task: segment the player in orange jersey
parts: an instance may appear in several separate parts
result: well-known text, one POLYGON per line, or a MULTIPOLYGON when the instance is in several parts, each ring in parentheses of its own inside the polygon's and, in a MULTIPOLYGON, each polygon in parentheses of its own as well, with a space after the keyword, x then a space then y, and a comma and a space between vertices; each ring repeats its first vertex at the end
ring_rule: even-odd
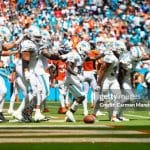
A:
POLYGON ((62 60, 57 60, 57 73, 56 80, 56 84, 59 89, 59 95, 60 105, 61 105, 58 111, 58 113, 63 114, 65 114, 67 110, 65 106, 68 106, 68 101, 65 100, 67 100, 66 97, 66 92, 67 94, 66 90, 66 86, 65 88, 64 83, 66 75, 66 62, 62 60))
MULTIPOLYGON (((97 81, 96 68, 97 70, 96 64, 98 63, 95 63, 99 60, 96 60, 96 57, 100 55, 100 52, 97 50, 91 50, 88 54, 88 56, 85 60, 83 64, 83 70, 85 71, 83 71, 85 79, 84 86, 84 91, 88 94, 89 89, 90 87, 92 91, 91 96, 91 107, 94 107, 94 103, 96 102, 96 94, 100 95, 99 94, 99 93, 96 92, 98 85, 97 86, 97 81)), ((97 115, 95 116, 102 115, 102 113, 98 110, 96 110, 95 114, 97 115)), ((97 97, 99 97, 98 95, 97 97)))
POLYGON ((55 74, 52 78, 52 74, 51 77, 51 86, 54 87, 58 87, 59 89, 59 93, 60 107, 58 111, 58 113, 62 114, 66 113, 67 110, 65 106, 67 105, 68 107, 68 102, 66 98, 66 89, 64 85, 64 81, 66 76, 66 62, 57 58, 58 59, 53 60, 49 60, 50 63, 54 65, 55 65, 55 74))

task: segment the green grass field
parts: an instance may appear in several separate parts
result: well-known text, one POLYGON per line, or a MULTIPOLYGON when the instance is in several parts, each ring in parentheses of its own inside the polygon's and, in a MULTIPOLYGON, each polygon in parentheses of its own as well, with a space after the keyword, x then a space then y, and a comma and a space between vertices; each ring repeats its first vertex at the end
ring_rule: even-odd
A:
MULTIPOLYGON (((130 121, 128 122, 118 122, 120 123, 110 122, 108 119, 108 114, 106 110, 103 110, 103 111, 105 115, 103 116, 98 116, 94 124, 90 124, 93 126, 97 126, 95 127, 99 126, 97 125, 104 126, 102 125, 115 128, 119 129, 117 128, 138 129, 150 129, 150 115, 148 110, 140 110, 132 108, 124 111, 124 116, 130 119, 130 121)), ((11 126, 22 125, 26 125, 30 124, 30 126, 41 125, 47 125, 56 126, 63 125, 67 127, 67 126, 74 125, 74 126, 76 125, 89 126, 89 124, 85 124, 83 121, 84 115, 83 117, 83 112, 82 105, 80 106, 78 110, 74 115, 76 119, 76 122, 74 123, 68 123, 64 121, 65 117, 65 115, 63 114, 58 114, 59 102, 48 102, 48 107, 50 110, 50 112, 48 113, 43 113, 51 119, 47 122, 33 123, 24 123, 12 122, 13 118, 12 116, 7 113, 7 108, 8 110, 9 103, 5 103, 4 107, 5 111, 4 116, 5 114, 6 118, 10 120, 10 122, 2 123, 0 123, 0 126, 11 126)), ((89 106, 89 113, 92 114, 93 112, 93 111, 89 106)), ((15 109, 18 107, 19 103, 16 103, 15 105, 15 109)))
MULTIPOLYGON (((50 112, 44 114, 50 118, 50 120, 37 123, 29 123, 15 122, 13 117, 7 113, 7 111, 9 104, 5 102, 4 109, 4 114, 9 121, 10 122, 0 123, 0 147, 3 149, 19 149, 19 148, 23 149, 32 148, 32 150, 37 149, 45 149, 49 148, 65 150, 68 149, 102 149, 106 150, 121 149, 141 149, 146 150, 149 148, 150 138, 150 115, 148 110, 144 110, 131 108, 124 111, 124 116, 131 120, 128 122, 124 122, 116 123, 108 121, 108 114, 106 110, 102 111, 106 114, 103 116, 97 116, 95 123, 91 124, 85 124, 83 121, 84 116, 83 115, 83 110, 81 105, 78 110, 74 115, 76 119, 76 123, 68 122, 64 122, 65 116, 64 114, 58 114, 59 102, 52 102, 52 101, 47 103, 50 110, 50 112)), ((93 110, 89 107, 89 113, 92 114, 93 110)), ((18 107, 19 103, 15 103, 15 109, 18 107)))
POLYGON ((91 143, 87 143, 67 144, 57 143, 53 143, 51 144, 20 144, 11 144, 7 145, 1 144, 0 146, 2 150, 19 150, 17 149, 25 150, 29 149, 36 150, 46 150, 50 149, 55 150, 86 150, 128 150, 134 150, 136 149, 141 150, 139 149, 145 150, 149 150, 149 144, 129 144, 125 143, 123 144, 119 143, 115 144, 113 143, 110 144, 106 143, 100 144, 96 143, 96 144, 91 143))

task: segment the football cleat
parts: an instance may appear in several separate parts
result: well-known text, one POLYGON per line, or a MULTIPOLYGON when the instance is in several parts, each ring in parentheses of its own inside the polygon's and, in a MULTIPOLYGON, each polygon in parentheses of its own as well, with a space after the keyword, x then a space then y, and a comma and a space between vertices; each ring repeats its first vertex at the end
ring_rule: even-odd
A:
POLYGON ((8 109, 8 114, 13 114, 14 110, 12 109, 8 109))
POLYGON ((46 121, 49 119, 47 118, 43 115, 40 113, 35 113, 34 120, 35 122, 46 121))
POLYGON ((22 114, 23 117, 21 121, 24 122, 28 122, 26 123, 30 122, 33 122, 32 115, 30 115, 26 113, 23 111, 22 114))
POLYGON ((18 111, 15 111, 12 115, 14 118, 20 121, 23 119, 22 112, 18 111))
POLYGON ((121 121, 131 121, 127 118, 123 117, 119 117, 117 118, 121 121))
POLYGON ((96 113, 96 116, 104 116, 105 114, 98 110, 96 113))
POLYGON ((0 112, 0 122, 7 122, 8 121, 4 116, 2 112, 0 112))
POLYGON ((71 111, 67 111, 66 114, 65 121, 68 122, 76 122, 76 121, 72 112, 71 111))
POLYGON ((113 122, 121 122, 121 120, 120 120, 116 117, 112 117, 111 120, 113 122))

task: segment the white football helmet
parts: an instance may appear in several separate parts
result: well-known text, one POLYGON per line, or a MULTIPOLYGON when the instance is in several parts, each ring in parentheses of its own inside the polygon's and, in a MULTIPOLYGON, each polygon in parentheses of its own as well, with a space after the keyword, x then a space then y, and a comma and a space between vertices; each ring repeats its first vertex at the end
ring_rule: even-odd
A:
POLYGON ((89 42, 85 41, 80 41, 82 42, 79 42, 77 46, 77 50, 80 55, 83 55, 87 53, 91 50, 91 46, 90 46, 89 42))
POLYGON ((123 54, 122 53, 127 51, 127 49, 124 41, 122 40, 116 40, 114 44, 116 44, 114 46, 114 50, 118 52, 119 54, 123 54))
POLYGON ((114 38, 106 38, 105 41, 105 45, 106 49, 110 51, 114 51, 115 49, 115 43, 116 39, 114 38))
POLYGON ((143 54, 139 46, 135 46, 131 48, 130 51, 131 56, 132 60, 139 61, 137 60, 141 60, 141 59, 143 55, 143 54))
POLYGON ((46 30, 41 30, 41 36, 40 45, 47 45, 49 48, 51 43, 50 42, 50 40, 51 38, 49 32, 46 30))
POLYGON ((117 64, 118 63, 118 59, 112 54, 108 54, 110 55, 106 55, 103 57, 103 61, 107 63, 112 63, 117 64))
POLYGON ((39 27, 35 26, 31 25, 33 26, 30 26, 27 30, 25 34, 27 34, 28 38, 29 38, 33 41, 40 41, 42 37, 41 31, 39 27))
POLYGON ((105 39, 101 37, 97 37, 96 40, 96 48, 97 50, 101 50, 101 51, 106 49, 104 43, 105 39))
POLYGON ((11 40, 11 34, 10 30, 6 27, 4 26, 0 26, 0 38, 5 41, 8 42, 11 40))
POLYGON ((42 39, 49 40, 50 40, 50 33, 46 30, 41 30, 41 33, 42 39))

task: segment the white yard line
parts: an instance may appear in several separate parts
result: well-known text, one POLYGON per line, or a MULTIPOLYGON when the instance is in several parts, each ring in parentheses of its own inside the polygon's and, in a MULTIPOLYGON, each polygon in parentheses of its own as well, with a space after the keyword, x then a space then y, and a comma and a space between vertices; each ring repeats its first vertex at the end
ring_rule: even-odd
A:
POLYGON ((139 115, 134 115, 128 114, 124 114, 124 116, 134 117, 139 118, 150 119, 150 117, 147 117, 139 115))
POLYGON ((0 137, 18 137, 29 136, 27 137, 34 136, 53 136, 58 135, 56 136, 63 135, 71 135, 69 136, 78 135, 123 135, 121 134, 125 135, 129 135, 134 134, 134 135, 141 134, 146 134, 141 131, 132 130, 126 131, 128 130, 86 130, 88 129, 84 130, 73 130, 63 129, 55 130, 57 129, 49 130, 41 130, 41 129, 39 130, 35 129, 37 130, 33 130, 25 129, 27 130, 21 129, 23 130, 19 129, 14 130, 10 129, 8 130, 4 129, 6 130, 0 130, 0 137))
POLYGON ((8 138, 10 139, 6 138, 2 138, 0 139, 0 143, 150 143, 150 138, 113 138, 109 137, 105 138, 96 138, 88 137, 90 138, 85 137, 81 138, 77 137, 78 138, 57 138, 51 137, 53 138, 8 138))
POLYGON ((37 123, 38 124, 33 125, 35 124, 29 125, 31 124, 22 125, 24 124, 16 125, 15 126, 11 124, 0 125, 0 129, 6 129, 4 128, 10 129, 14 129, 18 128, 16 129, 22 128, 26 129, 31 128, 39 129, 43 128, 41 129, 47 128, 51 129, 52 128, 62 128, 73 129, 84 128, 84 129, 88 128, 92 129, 97 128, 114 128, 106 125, 92 125, 94 124, 90 125, 91 124, 87 125, 89 124, 83 125, 75 125, 77 124, 72 125, 74 124, 70 125, 71 124, 63 125, 51 125, 49 124, 45 125, 41 125, 37 123))

